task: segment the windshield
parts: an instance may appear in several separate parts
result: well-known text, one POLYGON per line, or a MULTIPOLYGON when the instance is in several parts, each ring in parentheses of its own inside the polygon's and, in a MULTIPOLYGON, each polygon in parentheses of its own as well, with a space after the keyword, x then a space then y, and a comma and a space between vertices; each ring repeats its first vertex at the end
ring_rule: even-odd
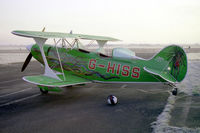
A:
POLYGON ((126 48, 114 48, 112 52, 112 56, 114 57, 127 58, 134 58, 135 54, 136 53, 126 48))

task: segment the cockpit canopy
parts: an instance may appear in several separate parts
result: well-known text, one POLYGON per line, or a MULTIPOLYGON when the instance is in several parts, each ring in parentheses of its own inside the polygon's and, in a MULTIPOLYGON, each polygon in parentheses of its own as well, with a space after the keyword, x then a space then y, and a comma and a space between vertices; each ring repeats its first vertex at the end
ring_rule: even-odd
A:
POLYGON ((134 54, 136 53, 126 48, 114 48, 112 52, 112 56, 115 57, 121 58, 136 59, 144 59, 140 57, 138 57, 134 54))
POLYGON ((112 52, 112 56, 114 57, 127 58, 134 58, 135 54, 136 53, 126 48, 114 48, 112 52))

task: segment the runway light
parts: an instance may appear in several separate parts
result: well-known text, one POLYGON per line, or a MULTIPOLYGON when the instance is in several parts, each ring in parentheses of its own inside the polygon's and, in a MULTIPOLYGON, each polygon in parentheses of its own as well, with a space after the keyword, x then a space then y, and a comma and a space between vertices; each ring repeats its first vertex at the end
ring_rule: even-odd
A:
POLYGON ((107 99, 108 104, 112 105, 116 105, 117 103, 117 97, 113 95, 109 95, 107 99))

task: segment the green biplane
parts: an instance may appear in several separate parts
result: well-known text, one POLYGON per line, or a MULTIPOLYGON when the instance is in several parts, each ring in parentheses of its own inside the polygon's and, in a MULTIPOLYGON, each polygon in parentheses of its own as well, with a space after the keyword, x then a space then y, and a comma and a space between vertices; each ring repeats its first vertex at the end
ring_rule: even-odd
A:
POLYGON ((22 78, 26 81, 38 85, 42 93, 48 93, 48 91, 58 91, 60 87, 70 86, 78 84, 83 84, 95 82, 100 83, 145 83, 160 82, 175 86, 172 92, 175 96, 177 93, 177 89, 174 84, 182 81, 187 73, 187 59, 186 54, 182 48, 176 45, 171 45, 166 47, 156 54, 151 58, 147 60, 140 57, 136 56, 134 52, 128 49, 124 48, 113 48, 111 56, 106 55, 105 51, 103 48, 105 44, 109 41, 120 41, 114 38, 102 36, 98 36, 78 34, 67 33, 47 32, 25 31, 13 31, 12 33, 19 36, 27 37, 35 39, 36 44, 27 46, 27 48, 30 52, 22 68, 23 72, 30 61, 32 56, 38 61, 45 67, 45 71, 43 75, 31 76, 26 76, 22 78), (99 48, 94 52, 90 51, 83 47, 80 40, 92 40, 98 42, 99 48), (44 43, 49 39, 53 39, 55 44, 56 45, 48 45, 44 43), (73 40, 70 44, 69 39, 73 40), (63 44, 59 47, 58 44, 63 44))

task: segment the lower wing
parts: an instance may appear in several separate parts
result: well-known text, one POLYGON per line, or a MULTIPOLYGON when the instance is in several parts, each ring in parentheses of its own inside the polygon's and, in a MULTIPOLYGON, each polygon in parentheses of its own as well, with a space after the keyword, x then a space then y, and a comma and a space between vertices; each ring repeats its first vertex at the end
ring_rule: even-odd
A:
POLYGON ((54 78, 48 77, 44 75, 28 76, 23 77, 23 81, 24 80, 30 83, 43 86, 54 87, 62 87, 74 85, 81 84, 89 83, 93 82, 86 79, 70 74, 69 73, 66 77, 66 80, 65 81, 56 79, 54 78))

